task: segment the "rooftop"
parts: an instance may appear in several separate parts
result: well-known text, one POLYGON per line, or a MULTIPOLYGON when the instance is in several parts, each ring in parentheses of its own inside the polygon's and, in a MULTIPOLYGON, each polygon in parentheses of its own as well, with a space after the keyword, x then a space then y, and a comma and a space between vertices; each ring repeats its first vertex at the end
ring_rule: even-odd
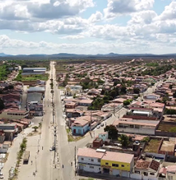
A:
POLYGON ((97 158, 101 159, 103 157, 104 153, 102 152, 97 152, 96 150, 89 148, 79 148, 77 154, 79 156, 88 157, 97 158))
POLYGON ((118 162, 131 163, 134 157, 134 155, 130 154, 123 153, 115 152, 106 151, 106 152, 102 158, 102 160, 114 161, 118 162))

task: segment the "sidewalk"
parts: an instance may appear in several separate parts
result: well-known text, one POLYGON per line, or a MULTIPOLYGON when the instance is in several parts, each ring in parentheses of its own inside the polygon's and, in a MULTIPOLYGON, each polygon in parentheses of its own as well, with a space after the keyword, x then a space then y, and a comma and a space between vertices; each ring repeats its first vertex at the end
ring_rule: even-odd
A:
POLYGON ((4 174, 4 179, 7 180, 9 177, 9 169, 10 171, 11 167, 14 167, 15 168, 17 160, 17 154, 19 150, 19 148, 23 138, 23 135, 21 134, 19 134, 18 137, 13 140, 11 148, 10 146, 7 153, 9 154, 7 160, 4 165, 3 169, 2 170, 3 176, 4 174))

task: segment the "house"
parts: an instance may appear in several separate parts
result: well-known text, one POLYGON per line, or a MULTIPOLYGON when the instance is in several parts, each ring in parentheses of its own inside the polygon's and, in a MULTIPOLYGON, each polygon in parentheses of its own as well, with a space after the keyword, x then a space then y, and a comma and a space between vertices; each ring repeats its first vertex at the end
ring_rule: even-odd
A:
POLYGON ((90 122, 86 120, 82 119, 78 120, 75 120, 71 127, 72 131, 72 134, 75 135, 84 135, 85 133, 89 131, 90 127, 90 122))
POLYGON ((106 151, 101 159, 101 172, 116 176, 129 177, 130 177, 130 172, 132 171, 134 164, 134 155, 130 154, 115 152, 106 151))
POLYGON ((175 162, 173 165, 169 165, 165 166, 162 167, 159 172, 160 176, 161 177, 162 177, 168 180, 175 180, 176 178, 176 167, 175 162))
POLYGON ((76 109, 67 109, 65 110, 66 116, 66 117, 70 118, 74 117, 73 118, 82 116, 84 112, 80 110, 76 109))
POLYGON ((157 161, 153 159, 154 160, 149 161, 140 159, 139 161, 138 159, 134 167, 134 174, 131 174, 131 178, 137 179, 142 180, 140 179, 151 180, 158 180, 158 176, 160 167, 160 162, 157 161))
POLYGON ((65 95, 70 96, 74 96, 76 94, 80 94, 82 91, 82 86, 78 85, 67 85, 65 88, 65 95))
POLYGON ((65 108, 70 109, 75 109, 77 105, 77 103, 75 102, 69 102, 65 104, 65 108))
POLYGON ((91 106, 91 105, 93 101, 94 100, 88 99, 81 99, 83 100, 78 100, 78 105, 81 106, 91 106))
POLYGON ((160 95, 154 94, 147 94, 149 95, 145 95, 144 98, 144 99, 148 100, 152 100, 155 101, 159 99, 160 97, 160 95))
POLYGON ((28 117, 29 113, 29 111, 14 109, 9 109, 11 108, 7 109, 3 109, 0 113, 0 118, 11 119, 22 119, 28 117))
POLYGON ((78 169, 80 171, 91 172, 96 173, 100 173, 101 171, 101 159, 104 155, 104 151, 101 151, 103 152, 94 149, 86 148, 79 148, 77 153, 78 169))

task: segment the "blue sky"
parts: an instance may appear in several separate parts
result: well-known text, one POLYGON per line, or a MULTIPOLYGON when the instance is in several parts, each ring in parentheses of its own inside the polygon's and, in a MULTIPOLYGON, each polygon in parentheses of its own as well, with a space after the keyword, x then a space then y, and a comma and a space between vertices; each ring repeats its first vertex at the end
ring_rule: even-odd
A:
POLYGON ((38 0, 4 0, 0 2, 0 51, 9 54, 36 54, 47 53, 45 54, 62 53, 91 54, 106 53, 112 52, 121 54, 128 53, 153 53, 157 54, 172 53, 176 53, 176 0, 42 0, 41 2, 38 0))

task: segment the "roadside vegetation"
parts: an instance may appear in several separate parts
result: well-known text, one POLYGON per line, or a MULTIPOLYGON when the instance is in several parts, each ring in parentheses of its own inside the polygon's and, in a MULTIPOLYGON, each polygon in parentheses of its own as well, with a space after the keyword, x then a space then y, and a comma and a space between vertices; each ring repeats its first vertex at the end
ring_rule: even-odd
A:
POLYGON ((0 64, 0 81, 8 79, 7 78, 8 74, 10 74, 11 71, 8 69, 10 66, 6 64, 2 64, 1 66, 0 64))
POLYGON ((18 170, 20 163, 22 159, 22 157, 26 149, 27 144, 27 140, 28 139, 24 138, 20 146, 20 150, 17 154, 17 161, 13 176, 14 177, 10 177, 9 180, 16 180, 18 176, 18 170))

